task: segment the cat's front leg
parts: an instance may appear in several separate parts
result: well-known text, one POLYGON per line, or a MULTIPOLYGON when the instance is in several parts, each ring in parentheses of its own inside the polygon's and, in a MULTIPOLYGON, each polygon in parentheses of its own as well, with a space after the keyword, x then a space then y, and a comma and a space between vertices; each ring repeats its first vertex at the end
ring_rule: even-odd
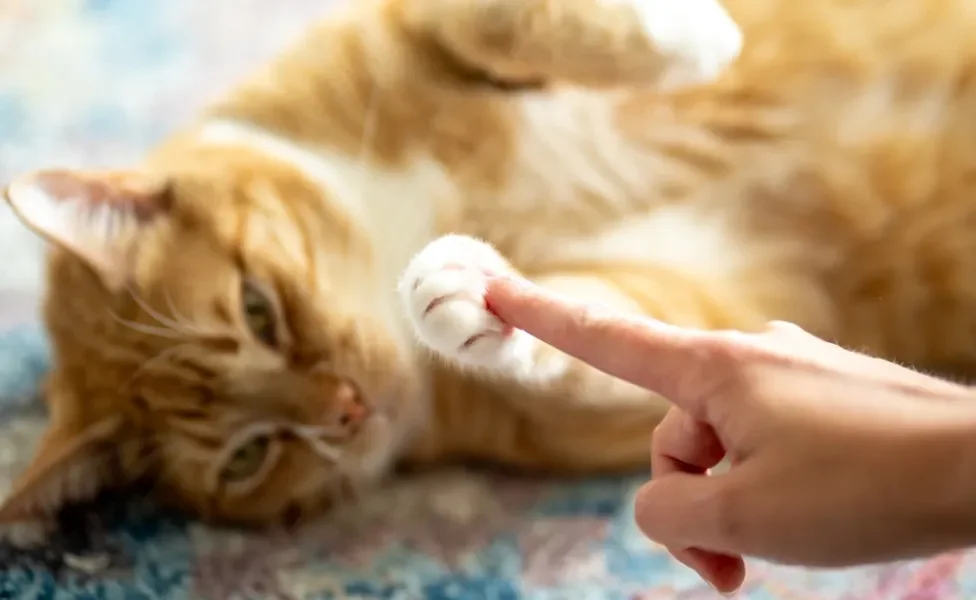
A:
POLYGON ((671 84, 711 81, 739 56, 743 34, 719 0, 399 0, 407 26, 431 37, 462 65, 481 70, 495 79, 519 82, 561 80, 596 86, 638 83, 671 84))

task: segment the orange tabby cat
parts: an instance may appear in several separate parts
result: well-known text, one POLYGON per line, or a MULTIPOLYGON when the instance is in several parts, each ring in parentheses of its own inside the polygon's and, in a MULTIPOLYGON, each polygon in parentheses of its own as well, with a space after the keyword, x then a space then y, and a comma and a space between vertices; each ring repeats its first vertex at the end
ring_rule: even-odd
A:
POLYGON ((309 36, 131 169, 114 172, 45 171, 11 183, 5 196, 24 222, 52 243, 46 320, 55 350, 46 392, 52 421, 34 460, 0 510, 0 523, 43 521, 63 503, 146 475, 164 499, 212 520, 263 525, 296 522, 383 475, 396 462, 427 464, 462 459, 488 460, 521 468, 584 473, 645 465, 649 434, 667 406, 664 399, 614 380, 498 323, 483 307, 485 274, 512 268, 564 293, 694 327, 753 329, 772 319, 788 320, 849 346, 915 364, 964 364, 976 357, 976 13, 969 0, 726 0, 729 17, 716 0, 383 0, 357 2, 314 29, 309 36))

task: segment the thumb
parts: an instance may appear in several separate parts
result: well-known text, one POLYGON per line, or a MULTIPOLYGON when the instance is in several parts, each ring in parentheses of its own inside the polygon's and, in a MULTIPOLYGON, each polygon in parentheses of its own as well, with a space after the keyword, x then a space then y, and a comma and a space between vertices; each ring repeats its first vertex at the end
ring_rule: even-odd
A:
POLYGON ((644 485, 638 493, 635 510, 636 523, 649 538, 667 547, 675 558, 694 570, 718 591, 724 594, 732 594, 742 586, 746 573, 746 567, 740 551, 736 551, 735 540, 728 537, 734 529, 728 529, 728 523, 740 523, 737 516, 723 523, 724 514, 717 506, 729 507, 727 500, 716 505, 716 498, 723 498, 728 475, 714 476, 697 475, 678 472, 644 485))
POLYGON ((743 522, 749 516, 738 509, 749 504, 737 501, 730 485, 736 477, 736 470, 720 475, 706 475, 678 472, 672 473, 643 485, 638 492, 635 505, 635 519, 639 527, 646 536, 657 543, 674 548, 694 548, 723 554, 740 554, 739 535, 747 525, 743 522))

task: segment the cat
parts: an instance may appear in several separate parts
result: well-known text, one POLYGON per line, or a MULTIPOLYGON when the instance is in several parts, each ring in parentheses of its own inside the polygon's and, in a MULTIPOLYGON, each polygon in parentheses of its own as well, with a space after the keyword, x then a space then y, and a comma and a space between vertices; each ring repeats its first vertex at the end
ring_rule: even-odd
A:
POLYGON ((976 353, 976 70, 976 13, 965 0, 399 0, 361 0, 344 7, 129 169, 111 171, 43 170, 13 180, 4 196, 25 224, 50 242, 45 321, 54 348, 45 393, 52 420, 32 461, 0 508, 0 524, 46 522, 63 504, 146 477, 160 499, 210 522, 266 527, 293 526, 361 493, 397 465, 430 466, 456 461, 486 461, 534 473, 591 474, 646 468, 651 433, 669 406, 666 399, 607 376, 498 321, 484 306, 486 277, 510 271, 573 297, 691 327, 755 331, 771 320, 790 321, 838 343, 910 364, 969 363, 976 353))

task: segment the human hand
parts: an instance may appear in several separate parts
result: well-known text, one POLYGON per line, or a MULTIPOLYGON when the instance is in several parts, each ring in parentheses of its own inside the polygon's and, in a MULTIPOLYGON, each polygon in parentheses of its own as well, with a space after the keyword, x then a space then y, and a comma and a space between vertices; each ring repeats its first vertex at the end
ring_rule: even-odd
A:
POLYGON ((722 592, 736 591, 746 575, 742 555, 807 566, 841 566, 911 557, 960 547, 976 540, 972 508, 976 499, 972 474, 976 465, 976 405, 968 389, 827 343, 789 324, 773 323, 762 333, 712 332, 684 329, 563 299, 526 282, 497 279, 488 288, 488 304, 503 321, 610 374, 662 394, 675 405, 652 436, 652 480, 637 493, 636 520, 643 531, 722 592), (732 466, 722 475, 709 472, 726 456, 732 466))

